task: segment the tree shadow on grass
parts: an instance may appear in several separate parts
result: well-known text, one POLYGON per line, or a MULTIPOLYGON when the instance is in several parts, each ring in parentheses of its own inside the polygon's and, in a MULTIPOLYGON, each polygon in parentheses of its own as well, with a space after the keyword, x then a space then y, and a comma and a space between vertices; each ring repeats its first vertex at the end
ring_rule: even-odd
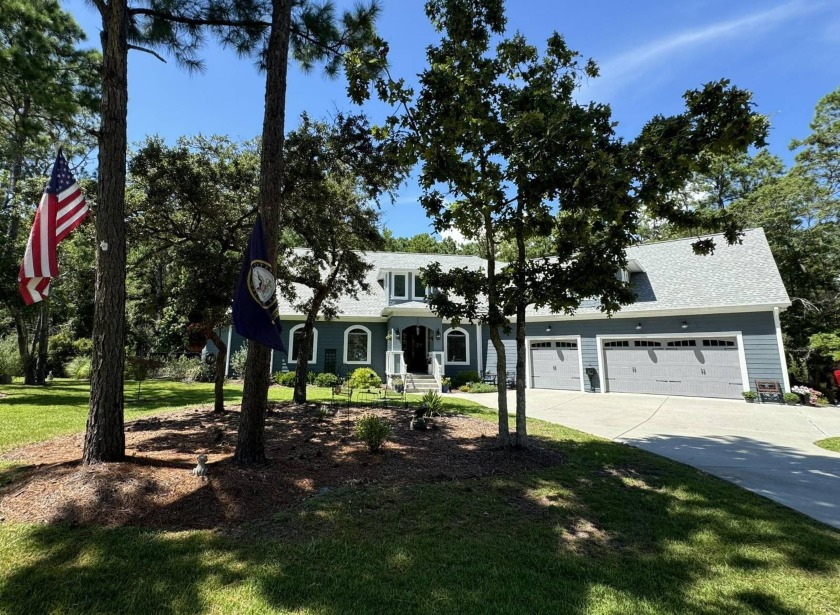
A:
POLYGON ((507 477, 456 480, 420 485, 346 487, 280 512, 273 519, 223 532, 159 532, 127 528, 114 529, 10 526, 0 529, 0 552, 14 548, 28 554, 13 559, 14 566, 0 583, 0 609, 13 615, 54 610, 68 613, 109 612, 294 611, 328 613, 437 612, 484 613, 650 612, 671 613, 776 613, 824 612, 840 603, 838 588, 840 533, 691 468, 624 446, 600 440, 556 442, 568 463, 507 477))

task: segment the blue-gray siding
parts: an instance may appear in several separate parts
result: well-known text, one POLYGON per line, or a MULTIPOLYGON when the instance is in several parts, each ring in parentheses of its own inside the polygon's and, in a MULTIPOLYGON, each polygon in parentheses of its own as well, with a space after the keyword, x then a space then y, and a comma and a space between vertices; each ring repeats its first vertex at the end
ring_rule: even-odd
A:
MULTIPOLYGON (((526 336, 581 336, 581 350, 583 366, 599 370, 596 339, 596 335, 625 335, 632 337, 648 334, 673 334, 676 338, 689 334, 724 332, 742 332, 750 388, 755 389, 755 380, 764 379, 782 382, 783 377, 772 312, 675 317, 564 320, 551 322, 551 332, 546 332, 547 322, 526 323, 526 336), (684 320, 689 325, 687 329, 680 327, 684 320), (637 331, 636 324, 641 324, 642 328, 637 331)), ((507 371, 514 371, 516 358, 515 327, 510 334, 502 337, 506 353, 507 371)), ((496 354, 489 337, 489 332, 486 327, 483 333, 484 347, 484 362, 487 371, 496 372, 496 354)), ((600 391, 600 373, 595 378, 595 389, 600 391)))

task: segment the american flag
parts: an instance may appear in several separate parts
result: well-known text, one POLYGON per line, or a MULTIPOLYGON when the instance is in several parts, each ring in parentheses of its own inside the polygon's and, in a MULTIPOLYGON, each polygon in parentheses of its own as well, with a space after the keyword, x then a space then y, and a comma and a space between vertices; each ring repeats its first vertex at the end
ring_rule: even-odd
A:
POLYGON ((56 248, 63 239, 84 220, 88 212, 88 207, 80 188, 73 176, 61 150, 59 149, 49 182, 41 199, 30 234, 18 277, 20 292, 24 301, 28 305, 40 301, 48 295, 51 279, 58 275, 56 248))

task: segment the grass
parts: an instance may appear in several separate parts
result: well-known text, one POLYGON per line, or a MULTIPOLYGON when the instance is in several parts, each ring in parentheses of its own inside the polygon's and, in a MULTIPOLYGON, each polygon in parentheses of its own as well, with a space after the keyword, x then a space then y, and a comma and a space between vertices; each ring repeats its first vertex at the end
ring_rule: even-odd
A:
MULTIPOLYGON (((85 430, 89 399, 89 386, 88 382, 60 379, 45 387, 28 386, 16 384, 0 386, 0 391, 9 396, 0 400, 0 452, 29 443, 85 430)), ((140 401, 137 400, 137 382, 125 382, 125 420, 131 420, 154 413, 178 410, 186 407, 213 404, 213 383, 196 383, 186 384, 168 381, 149 380, 142 383, 140 401)), ((225 403, 236 404, 241 402, 242 386, 237 384, 227 384, 225 388, 225 403)), ((290 401, 292 397, 292 388, 273 386, 269 390, 269 399, 273 401, 290 401)), ((307 398, 311 401, 332 400, 331 390, 327 388, 309 387, 307 398)), ((410 403, 417 403, 420 397, 410 395, 406 397, 410 403)), ((456 408, 461 400, 452 399, 450 406, 456 408)), ((354 404, 367 402, 358 402, 354 394, 354 404)))
POLYGON ((840 437, 832 437, 824 439, 815 442, 815 445, 827 450, 835 452, 840 453, 840 437))
MULTIPOLYGON (((555 425, 530 420, 529 429, 534 438, 565 453, 567 464, 518 476, 444 482, 399 488, 383 485, 337 489, 292 510, 279 511, 270 523, 244 527, 234 535, 203 531, 185 532, 0 524, 0 612, 14 615, 37 612, 74 613, 460 613, 772 613, 781 615, 840 612, 840 533, 793 511, 679 463, 555 425)), ((495 414, 458 399, 463 409, 482 419, 495 420, 495 414)), ((166 388, 173 397, 188 395, 176 386, 166 388)))

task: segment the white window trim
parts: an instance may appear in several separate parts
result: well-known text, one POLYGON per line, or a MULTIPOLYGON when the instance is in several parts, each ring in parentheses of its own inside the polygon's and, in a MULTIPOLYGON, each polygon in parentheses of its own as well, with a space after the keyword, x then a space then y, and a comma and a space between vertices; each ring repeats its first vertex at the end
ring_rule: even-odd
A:
POLYGON ((415 294, 416 286, 416 280, 420 279, 420 275, 416 272, 412 273, 412 274, 412 282, 411 286, 412 300, 416 300, 425 301, 425 300, 429 293, 429 286, 424 286, 424 293, 421 297, 415 294))
POLYGON ((531 371, 531 346, 532 342, 549 341, 576 341, 579 361, 579 369, 581 385, 581 392, 586 392, 586 384, 584 380, 584 371, 582 354, 582 336, 578 335, 559 335, 555 336, 526 336, 525 340, 526 346, 526 388, 533 388, 533 375, 531 371))
POLYGON ((371 364, 372 344, 372 335, 371 330, 364 326, 355 324, 346 328, 344 334, 344 343, 343 358, 345 364, 367 365, 371 364), (348 359, 348 347, 349 333, 357 329, 363 330, 367 335, 367 360, 363 361, 352 361, 348 359))
POLYGON ((444 333, 444 359, 446 365, 470 365, 470 337, 468 332, 464 328, 459 327, 447 329, 444 333), (466 357, 466 361, 452 361, 448 359, 448 338, 450 334, 457 331, 463 333, 465 337, 466 357))
MULTIPOLYGON (((289 329, 288 362, 289 364, 296 363, 296 360, 291 358, 294 356, 294 344, 295 332, 299 329, 304 328, 305 324, 299 324, 289 329)), ((311 364, 317 363, 318 341, 318 329, 313 327, 312 342, 312 357, 308 363, 311 364)))
POLYGON ((600 387, 600 394, 608 394, 606 376, 604 371, 605 363, 605 354, 604 342, 610 340, 621 339, 670 338, 675 339, 679 338, 688 339, 727 337, 736 339, 743 390, 750 391, 750 384, 742 331, 725 331, 721 332, 695 332, 687 333, 681 332, 637 335, 631 334, 620 334, 596 335, 596 342, 600 387))
POLYGON ((408 299, 409 295, 409 287, 410 277, 408 272, 391 272, 391 276, 392 278, 390 298, 393 299, 408 299), (401 295, 397 295, 395 292, 396 287, 395 278, 397 276, 405 276, 405 294, 401 295))

